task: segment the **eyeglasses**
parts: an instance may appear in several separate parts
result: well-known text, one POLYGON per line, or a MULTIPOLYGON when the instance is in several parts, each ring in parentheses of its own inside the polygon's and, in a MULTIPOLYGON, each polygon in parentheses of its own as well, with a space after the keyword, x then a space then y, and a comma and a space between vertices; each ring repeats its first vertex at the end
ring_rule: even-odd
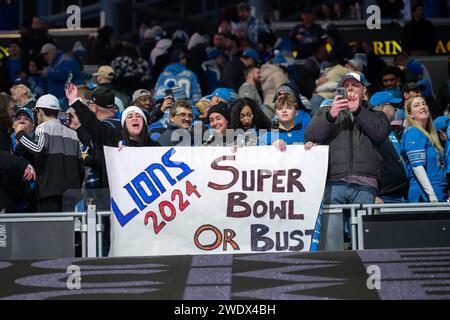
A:
POLYGON ((187 118, 192 119, 193 119, 193 114, 181 113, 177 114, 174 115, 177 116, 183 119, 187 118))

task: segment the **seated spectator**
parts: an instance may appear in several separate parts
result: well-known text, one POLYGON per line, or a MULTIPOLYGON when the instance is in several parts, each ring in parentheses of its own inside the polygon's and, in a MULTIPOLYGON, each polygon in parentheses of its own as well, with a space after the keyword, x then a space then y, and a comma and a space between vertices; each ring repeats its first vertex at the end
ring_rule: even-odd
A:
POLYGON ((98 68, 96 72, 92 75, 94 79, 97 84, 97 88, 103 88, 111 90, 115 96, 119 98, 124 106, 129 106, 130 100, 128 96, 116 88, 113 82, 115 75, 114 69, 108 65, 103 65, 98 68))
POLYGON ((301 124, 295 124, 295 118, 297 114, 299 106, 295 98, 290 95, 282 95, 276 100, 275 105, 276 114, 278 121, 278 130, 274 130, 259 138, 260 145, 274 145, 281 151, 286 150, 286 145, 300 144, 304 144, 305 140, 304 134, 305 130, 301 124))
POLYGON ((225 34, 225 44, 226 52, 229 58, 228 62, 225 65, 221 80, 222 86, 230 88, 234 90, 238 91, 240 86, 244 81, 244 71, 245 67, 244 63, 241 58, 242 56, 242 52, 239 48, 240 43, 236 36, 232 34, 225 34))
POLYGON ((448 200, 447 191, 447 183, 445 173, 444 149, 441 144, 432 120, 428 105, 423 97, 415 97, 408 100, 405 105, 408 128, 403 136, 402 145, 405 151, 407 163, 409 171, 410 183, 408 198, 409 202, 444 202, 448 200))
MULTIPOLYGON (((376 202, 377 204, 386 203, 407 203, 409 186, 409 179, 407 173, 406 165, 403 159, 403 150, 395 134, 392 129, 390 134, 381 144, 377 146, 377 150, 381 158, 381 175, 376 202)), ((394 98, 389 92, 383 91, 375 94, 371 97, 370 102, 376 110, 384 113, 392 125, 395 119, 395 114, 398 106, 402 101, 402 99, 394 98)))
POLYGON ((238 94, 240 98, 246 98, 254 100, 258 105, 262 105, 262 100, 259 93, 259 89, 261 84, 261 77, 259 68, 251 67, 246 69, 244 73, 245 77, 245 82, 240 86, 238 94))
POLYGON ((293 51, 297 52, 296 59, 305 59, 313 55, 316 50, 321 38, 324 34, 322 27, 314 22, 314 16, 311 7, 305 7, 301 12, 301 23, 295 26, 290 35, 291 40, 293 44, 293 51))
POLYGON ((256 146, 258 142, 258 138, 262 133, 270 130, 272 126, 271 124, 271 120, 267 118, 258 105, 254 100, 247 98, 238 99, 238 100, 231 105, 230 128, 231 129, 235 130, 236 141, 238 146, 256 146))
POLYGON ((425 90, 425 86, 413 82, 409 82, 405 84, 404 84, 401 91, 402 92, 402 96, 404 103, 411 98, 421 96, 421 91, 425 90))
POLYGON ((238 95, 236 93, 233 89, 225 88, 218 88, 210 95, 209 95, 205 97, 211 100, 211 105, 215 105, 221 103, 230 104, 234 102, 234 101, 238 99, 238 95))
POLYGON ((34 95, 37 97, 44 95, 47 89, 46 83, 46 79, 41 75, 42 69, 42 65, 39 59, 31 59, 29 63, 28 70, 28 75, 27 80, 30 86, 29 87, 34 95))
POLYGON ((25 57, 19 44, 18 40, 13 40, 10 44, 8 49, 9 53, 7 60, 9 71, 9 77, 11 82, 14 82, 15 79, 19 77, 25 78, 27 74, 28 65, 28 61, 25 57))
POLYGON ((150 83, 150 78, 149 67, 147 61, 140 57, 139 50, 133 45, 129 44, 125 44, 122 49, 121 55, 112 61, 111 66, 114 70, 116 85, 128 95, 130 95, 136 88, 147 87, 150 83))
POLYGON ((203 63, 202 66, 203 72, 205 73, 206 85, 206 93, 209 94, 211 93, 220 86, 220 82, 224 67, 227 61, 227 57, 224 51, 214 48, 208 52, 208 60, 203 63))
POLYGON ((176 50, 171 55, 170 59, 170 63, 161 74, 158 79, 156 84, 156 88, 165 85, 170 87, 179 86, 184 90, 186 97, 194 103, 201 99, 201 91, 199 82, 197 77, 193 71, 189 70, 186 66, 188 59, 186 53, 182 51, 176 50))
POLYGON ((345 67, 355 72, 358 72, 363 73, 364 68, 367 66, 368 60, 367 62, 367 57, 365 54, 361 53, 357 53, 352 59, 345 59, 346 63, 345 67))
POLYGON ((258 35, 262 32, 272 32, 271 28, 261 19, 257 19, 251 15, 251 6, 245 2, 240 2, 237 7, 238 13, 240 20, 240 24, 242 24, 247 32, 249 40, 254 44, 256 44, 258 35))
POLYGON ((402 98, 401 89, 400 90, 402 83, 402 73, 400 69, 396 67, 390 66, 388 66, 381 71, 381 77, 382 85, 384 90, 389 92, 396 98, 402 98))
POLYGON ((311 114, 314 115, 318 110, 323 100, 333 98, 337 89, 337 85, 339 82, 350 70, 346 68, 339 64, 335 64, 335 65, 328 67, 316 82, 317 87, 313 96, 311 99, 311 114))
POLYGON ((162 146, 193 146, 193 137, 189 131, 192 125, 194 116, 193 114, 192 107, 187 100, 179 100, 171 105, 170 110, 170 122, 168 126, 158 139, 158 143, 162 146), (184 129, 175 133, 174 132, 179 129, 184 129))
POLYGON ((438 40, 436 30, 431 21, 425 19, 424 14, 424 9, 423 4, 417 3, 411 6, 412 20, 405 25, 403 30, 402 43, 405 50, 406 51, 413 56, 426 55, 434 55, 438 40))
POLYGON ((275 111, 273 105, 274 100, 277 89, 283 84, 289 82, 289 78, 287 72, 283 68, 276 64, 267 63, 262 65, 260 69, 261 79, 261 87, 263 94, 264 112, 267 117, 271 119, 275 116, 275 111))
POLYGON ((16 78, 10 90, 12 97, 16 103, 16 110, 22 108, 34 109, 36 102, 29 86, 29 83, 25 80, 21 78, 16 78))
POLYGON ((157 42, 155 48, 151 52, 150 56, 151 66, 151 75, 152 81, 156 81, 161 73, 162 73, 164 69, 169 63, 170 57, 169 50, 172 45, 172 39, 162 39, 157 42))

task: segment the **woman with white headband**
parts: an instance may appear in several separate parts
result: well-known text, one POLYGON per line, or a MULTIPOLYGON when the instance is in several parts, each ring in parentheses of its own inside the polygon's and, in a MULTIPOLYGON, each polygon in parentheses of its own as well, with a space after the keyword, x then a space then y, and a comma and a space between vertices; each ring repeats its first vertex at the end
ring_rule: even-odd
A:
POLYGON ((122 139, 120 143, 122 145, 134 147, 159 146, 158 143, 150 139, 147 128, 147 119, 143 111, 139 107, 135 106, 131 106, 124 110, 121 117, 122 131, 121 137, 122 139))

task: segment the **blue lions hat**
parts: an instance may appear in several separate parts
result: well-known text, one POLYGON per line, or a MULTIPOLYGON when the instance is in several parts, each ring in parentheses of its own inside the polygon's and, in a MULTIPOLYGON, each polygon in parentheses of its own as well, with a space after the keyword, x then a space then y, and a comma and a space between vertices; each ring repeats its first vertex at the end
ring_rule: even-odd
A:
POLYGON ((242 57, 246 57, 253 58, 257 64, 260 60, 260 56, 259 54, 256 50, 252 49, 248 49, 243 52, 242 57))
POLYGON ((231 103, 238 99, 238 95, 237 94, 233 89, 227 88, 218 88, 210 95, 206 96, 207 99, 211 99, 213 97, 218 97, 224 100, 228 103, 231 103))
POLYGON ((34 116, 33 111, 28 108, 24 107, 25 108, 21 108, 15 113, 15 117, 17 117, 19 114, 23 113, 30 118, 33 123, 34 123, 34 116))
POLYGON ((387 91, 382 91, 374 94, 370 99, 370 103, 375 107, 376 107, 380 105, 389 103, 392 104, 400 104, 402 101, 402 99, 396 98, 389 92, 387 91))
POLYGON ((209 51, 207 55, 208 55, 208 59, 210 60, 214 60, 218 58, 220 56, 224 54, 225 53, 221 50, 216 48, 213 48, 213 49, 209 51))
POLYGON ((440 130, 446 129, 449 126, 450 122, 450 117, 446 116, 440 116, 434 120, 434 123, 435 129, 439 131, 440 130))

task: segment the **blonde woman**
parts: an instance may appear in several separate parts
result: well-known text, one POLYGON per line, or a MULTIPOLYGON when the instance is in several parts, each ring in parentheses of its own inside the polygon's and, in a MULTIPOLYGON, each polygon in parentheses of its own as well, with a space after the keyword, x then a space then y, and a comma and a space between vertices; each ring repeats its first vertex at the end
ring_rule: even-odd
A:
POLYGON ((410 185, 408 197, 409 202, 443 202, 447 200, 447 184, 445 176, 444 157, 444 150, 440 142, 432 120, 429 108, 424 98, 419 96, 411 98, 406 101, 405 107, 407 116, 406 117, 408 128, 403 136, 402 144, 406 154, 406 158, 410 179, 410 185))

